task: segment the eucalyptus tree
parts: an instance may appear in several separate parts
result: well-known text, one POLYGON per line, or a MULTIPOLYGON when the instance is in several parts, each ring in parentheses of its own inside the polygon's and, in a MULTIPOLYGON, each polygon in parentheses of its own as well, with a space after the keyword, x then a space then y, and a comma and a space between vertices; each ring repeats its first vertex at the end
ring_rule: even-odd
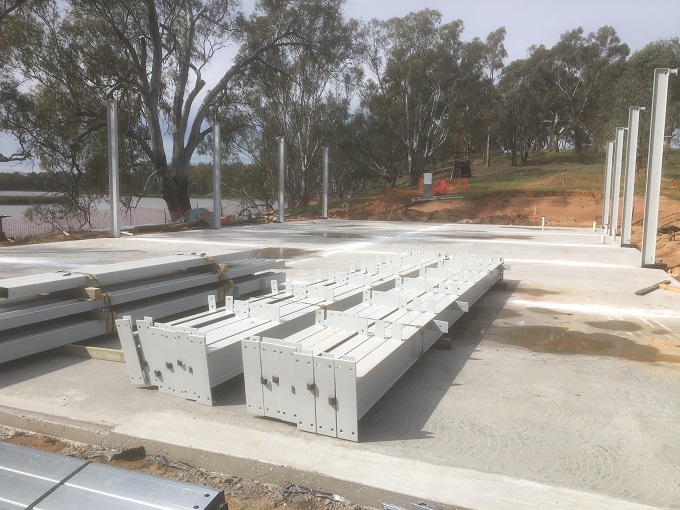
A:
POLYGON ((575 151, 580 151, 589 145, 596 135, 598 114, 603 109, 610 108, 613 104, 615 89, 614 85, 623 72, 626 59, 629 53, 629 47, 620 41, 613 27, 603 26, 597 31, 585 35, 581 27, 562 34, 560 41, 549 51, 553 64, 554 79, 561 102, 568 117, 568 128, 575 151))
POLYGON ((341 9, 344 0, 327 0, 314 7, 314 22, 306 25, 305 33, 307 38, 315 42, 314 51, 303 45, 282 46, 258 59, 245 74, 241 82, 242 97, 249 116, 250 137, 240 147, 256 163, 272 169, 277 151, 274 146, 278 136, 283 136, 285 142, 286 166, 286 193, 289 203, 308 200, 310 196, 320 192, 321 180, 321 146, 337 144, 338 128, 348 122, 350 104, 360 80, 361 70, 358 65, 356 36, 359 26, 356 20, 344 21, 341 9))
POLYGON ((518 166, 518 154, 523 162, 526 162, 531 147, 546 134, 544 120, 545 112, 542 102, 538 100, 537 93, 542 88, 543 76, 536 72, 532 59, 514 61, 507 66, 498 84, 498 91, 500 98, 498 109, 498 116, 500 128, 499 134, 503 147, 510 152, 511 166, 518 166))
POLYGON ((382 117, 391 134, 403 148, 406 158, 407 173, 411 182, 416 183, 430 161, 471 109, 471 103, 477 100, 475 90, 482 76, 483 63, 480 58, 468 58, 466 44, 460 39, 464 24, 459 20, 443 24, 441 15, 438 11, 427 9, 384 21, 374 20, 370 22, 367 40, 366 65, 370 73, 370 79, 364 89, 362 100, 364 105, 370 108, 371 114, 382 117))
MULTIPOLYGON (((659 68, 680 68, 680 39, 674 38, 651 42, 631 55, 626 64, 626 68, 616 90, 617 99, 614 112, 619 124, 627 118, 629 106, 634 105, 647 107, 647 115, 642 117, 648 119, 651 112, 654 69, 659 68)), ((677 77, 672 79, 669 85, 666 120, 666 144, 669 145, 672 137, 677 135, 680 128, 680 88, 677 77)), ((648 142, 649 121, 643 121, 642 126, 643 130, 640 136, 640 142, 644 147, 648 142)))
MULTIPOLYGON (((83 116, 82 124, 103 129, 105 98, 126 100, 131 120, 122 133, 135 147, 136 155, 147 163, 160 188, 172 217, 190 208, 188 189, 188 168, 192 157, 213 130, 211 122, 232 98, 232 89, 249 68, 270 52, 289 46, 301 46, 313 52, 318 42, 312 39, 308 30, 322 15, 323 0, 262 0, 257 2, 252 13, 246 17, 237 1, 213 0, 141 0, 135 3, 124 0, 55 0, 50 15, 31 12, 38 36, 34 42, 22 46, 16 54, 28 90, 58 85, 59 95, 76 88, 101 104, 97 112, 75 110, 83 116), (52 64, 55 54, 72 59, 71 74, 67 76, 52 64), (242 48, 231 63, 223 55, 226 48, 233 45, 242 48), (209 76, 208 69, 218 74, 213 80, 209 76)), ((73 112, 57 112, 64 116, 73 112)))

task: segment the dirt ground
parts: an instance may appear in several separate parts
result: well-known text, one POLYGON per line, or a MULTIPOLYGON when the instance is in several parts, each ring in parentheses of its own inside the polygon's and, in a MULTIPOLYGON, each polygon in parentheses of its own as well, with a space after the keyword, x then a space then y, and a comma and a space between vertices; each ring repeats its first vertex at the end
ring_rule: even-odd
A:
MULTIPOLYGON (((329 217, 339 219, 345 218, 368 220, 437 222, 462 222, 507 225, 541 225, 541 218, 545 216, 546 226, 592 227, 594 221, 601 227, 602 205, 602 195, 592 192, 556 192, 552 193, 515 191, 489 193, 482 196, 460 194, 425 202, 412 202, 416 197, 415 191, 393 189, 383 196, 378 196, 367 202, 350 205, 348 210, 340 208, 329 211, 329 217)), ((665 234, 657 236, 656 258, 667 265, 669 274, 677 278, 680 274, 680 234, 673 236, 665 234)), ((658 227, 673 225, 680 227, 680 201, 661 196, 658 227)), ((633 218, 632 243, 641 246, 644 197, 635 197, 633 218)))
POLYGON ((275 507, 293 510, 312 510, 316 509, 339 510, 370 510, 369 508, 343 500, 340 496, 324 493, 293 485, 281 486, 250 480, 221 473, 209 472, 169 459, 162 455, 148 456, 143 452, 132 455, 126 460, 110 459, 117 452, 105 451, 93 446, 26 432, 0 426, 0 440, 49 452, 78 457, 89 461, 102 463, 186 482, 203 485, 223 490, 230 510, 270 510, 275 507))

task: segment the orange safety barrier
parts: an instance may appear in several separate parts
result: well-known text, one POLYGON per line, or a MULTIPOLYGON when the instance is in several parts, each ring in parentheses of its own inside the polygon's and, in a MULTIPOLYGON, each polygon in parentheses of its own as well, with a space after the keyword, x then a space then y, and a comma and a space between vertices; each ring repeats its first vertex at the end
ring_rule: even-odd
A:
MULTIPOLYGON (((459 179, 441 179, 433 183, 433 196, 440 196, 458 192, 470 192, 469 179, 467 178, 459 179)), ((424 183, 423 177, 418 180, 418 195, 422 197, 423 193, 424 183)))

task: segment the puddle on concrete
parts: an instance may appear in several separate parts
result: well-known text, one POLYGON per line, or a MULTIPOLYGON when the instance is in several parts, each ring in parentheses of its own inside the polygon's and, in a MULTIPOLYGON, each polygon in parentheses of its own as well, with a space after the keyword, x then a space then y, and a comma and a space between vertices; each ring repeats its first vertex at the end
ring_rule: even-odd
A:
POLYGON ((439 235, 438 237, 453 239, 469 239, 490 240, 499 239, 522 240, 530 240, 534 237, 525 235, 520 235, 512 236, 514 235, 480 234, 470 234, 463 233, 459 234, 447 234, 439 235))
POLYGON ((592 322, 586 322, 586 324, 594 328, 608 330, 613 331, 632 332, 641 331, 642 327, 639 325, 629 321, 621 320, 610 320, 612 321, 592 322))
POLYGON ((506 319, 520 317, 521 315, 520 313, 513 310, 503 308, 498 314, 496 318, 499 319, 506 319))
POLYGON ((503 327, 496 330, 497 334, 493 336, 493 341, 501 343, 523 347, 536 352, 572 355, 579 354, 609 356, 644 362, 659 362, 680 363, 680 357, 661 353, 655 347, 638 344, 627 338, 615 335, 603 333, 596 333, 588 334, 577 331, 571 331, 564 328, 536 326, 526 326, 522 327, 503 327))
POLYGON ((571 313, 561 312, 547 308, 535 307, 530 307, 526 309, 528 310, 535 313, 536 313, 555 316, 556 315, 572 315, 571 313))
POLYGON ((366 238, 366 236, 361 234, 348 233, 336 232, 306 232, 302 234, 305 235, 318 237, 333 238, 366 238))
POLYGON ((247 252, 252 258, 273 259, 290 259, 314 254, 317 251, 311 250, 307 250, 295 248, 281 247, 269 247, 252 250, 248 250, 247 252))
POLYGON ((542 296, 559 294, 562 292, 557 291, 553 291, 536 288, 526 287, 517 287, 514 292, 529 295, 535 297, 542 297, 542 296))

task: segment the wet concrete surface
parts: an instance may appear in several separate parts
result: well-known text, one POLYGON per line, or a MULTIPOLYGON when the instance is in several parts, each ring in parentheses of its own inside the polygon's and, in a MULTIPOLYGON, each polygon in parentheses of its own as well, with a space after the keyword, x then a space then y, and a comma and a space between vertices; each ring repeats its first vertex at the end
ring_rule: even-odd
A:
POLYGON ((680 356, 659 353, 658 349, 652 346, 639 344, 625 337, 607 333, 586 333, 579 331, 572 331, 565 328, 542 326, 503 327, 496 329, 491 339, 500 343, 523 347, 535 352, 572 355, 586 355, 611 356, 636 361, 652 363, 657 362, 680 363, 680 356))
MULTIPOLYGON (((299 432, 295 427, 249 415, 244 408, 242 379, 236 378, 216 388, 214 408, 151 391, 131 387, 123 364, 46 354, 0 366, 0 419, 34 429, 98 442, 144 443, 149 451, 173 448, 195 465, 220 455, 230 466, 238 458, 265 479, 271 465, 284 466, 292 478, 296 472, 320 472, 325 476, 411 495, 415 498, 472 508, 561 509, 680 508, 680 439, 675 432, 680 413, 680 295, 656 293, 636 297, 635 290, 668 278, 661 270, 641 269, 639 252, 601 243, 601 234, 584 229, 547 229, 451 224, 418 224, 398 222, 314 221, 191 232, 13 247, 0 250, 0 278, 180 253, 238 251, 287 259, 287 281, 311 281, 319 269, 347 270, 350 262, 375 262, 376 256, 411 249, 502 256, 508 261, 507 289, 490 291, 476 304, 452 337, 451 350, 429 350, 359 422, 360 443, 351 443, 299 432), (340 228, 351 237, 319 237, 318 232, 334 233, 340 228)), ((380 507, 380 500, 362 501, 360 492, 348 498, 380 507)))

